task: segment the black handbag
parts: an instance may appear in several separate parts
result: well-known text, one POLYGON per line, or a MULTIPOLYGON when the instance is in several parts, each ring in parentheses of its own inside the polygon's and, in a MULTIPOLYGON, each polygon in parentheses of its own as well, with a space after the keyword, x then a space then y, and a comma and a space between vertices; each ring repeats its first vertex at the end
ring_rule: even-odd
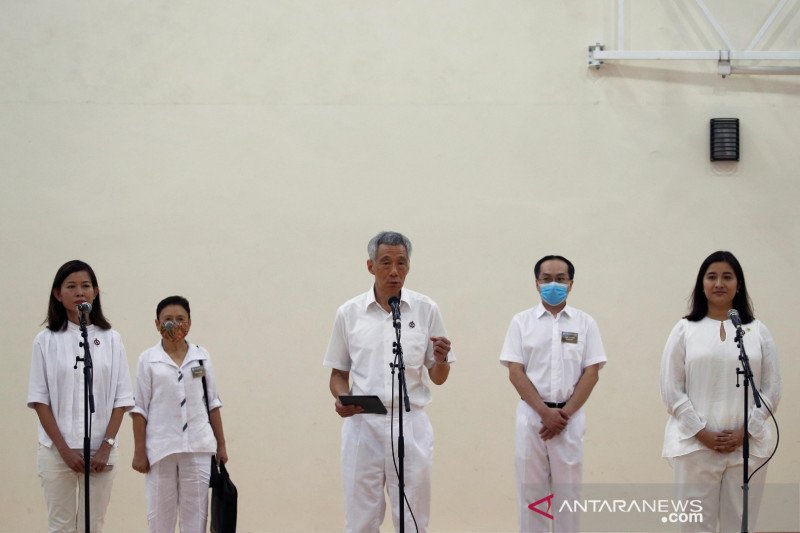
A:
MULTIPOLYGON (((211 455, 211 463, 210 480, 209 485, 211 489, 210 522, 210 533, 236 533, 238 490, 230 478, 224 463, 217 463, 215 455, 211 455)), ((202 382, 205 402, 210 421, 210 414, 205 375, 203 375, 202 382)), ((202 367, 204 361, 200 360, 200 364, 202 367)))
POLYGON ((211 507, 210 516, 211 520, 210 529, 211 533, 235 533, 236 529, 237 515, 237 506, 238 492, 236 487, 231 480, 224 463, 217 465, 215 457, 212 455, 212 470, 210 484, 212 493, 211 496, 211 507))

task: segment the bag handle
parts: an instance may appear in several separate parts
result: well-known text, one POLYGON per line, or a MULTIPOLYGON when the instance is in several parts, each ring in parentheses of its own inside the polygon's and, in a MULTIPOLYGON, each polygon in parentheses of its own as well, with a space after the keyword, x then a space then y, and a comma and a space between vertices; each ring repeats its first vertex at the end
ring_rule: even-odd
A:
MULTIPOLYGON (((206 405, 208 418, 210 424, 210 413, 208 397, 207 392, 207 384, 205 374, 203 371, 202 381, 203 391, 203 397, 205 405, 206 405)), ((204 367, 203 361, 201 358, 199 361, 201 367, 204 367)))
MULTIPOLYGON (((221 479, 220 468, 225 469, 224 464, 216 462, 216 455, 212 453, 211 462, 211 469, 209 483, 209 487, 215 487, 220 485, 221 479)), ((203 395, 204 402, 206 406, 209 423, 210 425, 210 413, 205 372, 202 377, 203 395)), ((199 361, 201 367, 204 366, 202 358, 199 361)))

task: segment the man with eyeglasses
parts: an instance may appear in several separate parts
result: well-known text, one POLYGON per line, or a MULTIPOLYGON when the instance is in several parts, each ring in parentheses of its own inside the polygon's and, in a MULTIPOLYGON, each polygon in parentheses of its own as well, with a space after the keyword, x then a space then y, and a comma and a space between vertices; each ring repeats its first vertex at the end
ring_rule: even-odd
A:
POLYGON ((596 321, 585 313, 566 304, 567 296, 572 289, 575 269, 570 260, 558 255, 549 255, 540 259, 533 267, 541 303, 514 316, 508 329, 500 359, 509 371, 509 379, 521 397, 516 410, 516 473, 521 532, 549 532, 552 524, 554 531, 579 532, 577 513, 557 513, 560 503, 578 498, 582 474, 583 444, 585 423, 583 407, 598 380, 599 369, 607 362, 596 321))

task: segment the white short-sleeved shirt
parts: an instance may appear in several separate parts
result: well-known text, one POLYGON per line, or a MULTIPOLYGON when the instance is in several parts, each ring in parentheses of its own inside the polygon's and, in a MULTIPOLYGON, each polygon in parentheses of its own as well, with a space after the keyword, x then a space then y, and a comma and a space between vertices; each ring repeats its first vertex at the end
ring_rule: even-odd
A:
POLYGON ((507 367, 511 363, 523 363, 527 375, 544 401, 558 403, 566 402, 571 396, 585 368, 598 363, 603 366, 607 360, 597 325, 593 318, 584 312, 567 305, 555 317, 540 303, 536 307, 520 312, 513 317, 509 326, 500 358, 501 364, 507 367))
MULTIPOLYGON (((83 363, 79 363, 75 369, 77 355, 83 358, 84 350, 81 346, 82 338, 79 325, 69 322, 65 330, 54 332, 46 328, 36 336, 33 345, 27 404, 32 409, 36 403, 49 405, 60 431, 68 446, 73 449, 82 449, 84 434, 84 376, 83 363)), ((102 443, 113 409, 119 407, 130 409, 134 403, 125 350, 119 334, 112 329, 104 330, 92 325, 87 325, 87 335, 93 366, 93 388, 95 412, 92 418, 90 444, 91 450, 97 450, 102 443)), ((53 442, 38 422, 38 442, 47 447, 51 447, 53 442)))
MULTIPOLYGON (((744 424, 743 401, 743 387, 736 388, 737 378, 736 369, 741 367, 738 347, 735 341, 736 331, 730 320, 722 322, 726 338, 723 342, 720 337, 720 321, 706 317, 698 322, 681 319, 672 330, 663 352, 661 367, 661 388, 662 398, 670 416, 665 429, 663 456, 669 458, 683 455, 706 448, 694 435, 705 428, 711 431, 736 430, 744 424)), ((779 401, 781 388, 777 350, 769 330, 758 319, 744 326, 744 343, 753 373, 754 382, 774 412, 779 401)), ((752 403, 752 391, 750 391, 749 428, 751 453, 758 457, 768 457, 774 445, 766 408, 757 409, 752 403)), ((743 383, 740 375, 738 382, 743 383)))
MULTIPOLYGON (((393 381, 395 386, 394 393, 394 407, 398 408, 396 376, 392 375, 389 365, 394 361, 393 346, 396 336, 391 313, 384 310, 375 299, 374 290, 370 290, 348 301, 337 310, 332 334, 324 359, 323 366, 349 372, 352 380, 351 395, 377 395, 387 408, 391 407, 393 381)), ((438 307, 432 299, 403 287, 401 294, 401 340, 406 370, 406 381, 411 405, 419 409, 430 403, 431 395, 426 367, 431 368, 435 363, 433 345, 429 338, 447 335, 438 307)), ((448 355, 448 362, 456 361, 452 351, 448 355)))
POLYGON ((185 452, 216 452, 216 441, 209 420, 204 398, 201 372, 205 372, 210 410, 223 406, 216 391, 214 375, 208 352, 201 347, 190 343, 188 351, 180 369, 164 350, 160 342, 141 354, 138 363, 134 412, 142 415, 147 421, 145 440, 148 460, 152 464, 171 454, 185 452))

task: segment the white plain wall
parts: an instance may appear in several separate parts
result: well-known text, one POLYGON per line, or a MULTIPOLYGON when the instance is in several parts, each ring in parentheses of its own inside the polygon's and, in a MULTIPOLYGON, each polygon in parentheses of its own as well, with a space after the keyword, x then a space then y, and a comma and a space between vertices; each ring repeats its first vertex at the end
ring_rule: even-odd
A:
MULTIPOLYGON (((218 370, 232 474, 241 491, 241 532, 338 531, 342 524, 339 466, 339 429, 321 362, 337 305, 371 285, 365 266, 367 239, 383 228, 408 234, 416 247, 408 285, 439 302, 459 360, 447 384, 435 390, 430 412, 437 435, 432 524, 433 531, 513 531, 516 527, 513 474, 513 418, 516 396, 497 358, 511 315, 535 303, 531 266, 540 255, 559 252, 573 259, 578 270, 571 302, 597 318, 610 360, 589 403, 585 478, 587 482, 670 482, 671 472, 659 454, 665 415, 658 393, 659 359, 668 331, 683 312, 699 264, 710 251, 730 248, 742 261, 759 318, 768 323, 780 348, 784 386, 781 449, 769 471, 770 482, 800 481, 797 346, 798 198, 800 79, 789 77, 717 77, 713 65, 694 62, 606 64, 600 72, 586 69, 586 46, 597 41, 615 47, 616 2, 610 0, 233 1, 0 3, 0 209, 0 269, 6 305, 0 306, 6 384, 0 391, 7 418, 0 431, 6 465, 0 489, 0 531, 43 531, 45 511, 35 469, 35 414, 25 407, 31 342, 44 316, 49 285, 58 266, 72 258, 86 259, 97 270, 107 314, 125 341, 132 373, 138 354, 158 340, 152 325, 155 303, 167 294, 184 294, 194 307, 191 339, 209 347, 218 370), (734 165, 708 163, 708 119, 735 116, 742 123, 742 160, 734 165)), ((700 49, 719 46, 689 2, 642 0, 627 3, 627 48, 700 49)), ((121 462, 107 521, 111 532, 145 531, 143 477, 129 469, 133 441, 127 419, 121 431, 121 462)), ((706 0, 743 49, 771 9, 772 1, 706 0)), ((791 1, 778 29, 765 43, 772 49, 800 49, 800 8, 791 1)))

